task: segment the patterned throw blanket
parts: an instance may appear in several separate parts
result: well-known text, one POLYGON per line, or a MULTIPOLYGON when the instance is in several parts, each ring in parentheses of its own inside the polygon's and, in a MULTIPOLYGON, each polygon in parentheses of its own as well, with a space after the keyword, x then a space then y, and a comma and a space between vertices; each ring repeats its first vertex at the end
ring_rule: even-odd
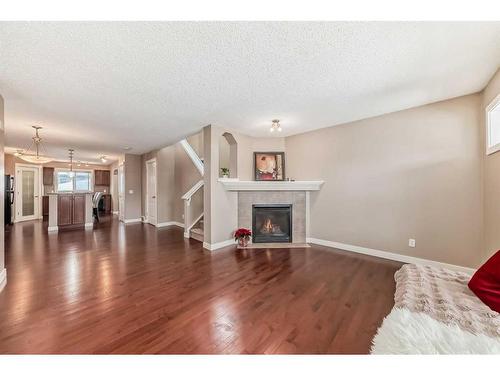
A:
POLYGON ((395 303, 395 308, 405 308, 414 312, 422 312, 437 320, 446 324, 455 324, 467 331, 474 334, 483 334, 493 337, 500 337, 500 314, 492 310, 475 296, 473 292, 467 286, 470 276, 464 273, 451 271, 441 268, 411 264, 407 264, 395 273, 396 286, 395 303))
POLYGON ((500 353, 500 314, 492 310, 475 296, 467 286, 470 275, 441 268, 411 264, 407 264, 395 273, 396 288, 395 297, 395 305, 392 311, 385 319, 373 341, 372 354, 429 354, 478 353, 500 353))

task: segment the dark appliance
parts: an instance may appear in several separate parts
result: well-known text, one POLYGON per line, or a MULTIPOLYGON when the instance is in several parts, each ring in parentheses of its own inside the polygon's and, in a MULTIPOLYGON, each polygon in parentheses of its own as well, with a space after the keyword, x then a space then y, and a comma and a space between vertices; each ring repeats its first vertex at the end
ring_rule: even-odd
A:
POLYGON ((5 191, 4 212, 5 218, 4 216, 5 225, 9 225, 12 224, 12 209, 14 201, 14 177, 10 175, 5 175, 5 191))

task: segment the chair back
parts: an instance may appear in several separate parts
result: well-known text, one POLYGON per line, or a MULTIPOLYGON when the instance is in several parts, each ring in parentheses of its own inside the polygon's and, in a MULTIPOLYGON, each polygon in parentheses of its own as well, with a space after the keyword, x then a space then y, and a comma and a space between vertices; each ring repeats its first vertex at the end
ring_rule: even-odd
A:
POLYGON ((93 208, 98 208, 99 202, 103 194, 102 192, 95 192, 92 199, 92 204, 93 208))

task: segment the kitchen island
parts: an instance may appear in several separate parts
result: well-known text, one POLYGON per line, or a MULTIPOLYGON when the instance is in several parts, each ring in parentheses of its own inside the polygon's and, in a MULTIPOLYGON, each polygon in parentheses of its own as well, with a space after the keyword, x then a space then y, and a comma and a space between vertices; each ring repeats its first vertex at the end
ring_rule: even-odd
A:
POLYGON ((92 202, 93 192, 82 192, 80 193, 51 193, 47 194, 49 198, 49 206, 48 229, 49 232, 53 232, 63 228, 78 228, 93 229, 92 202))

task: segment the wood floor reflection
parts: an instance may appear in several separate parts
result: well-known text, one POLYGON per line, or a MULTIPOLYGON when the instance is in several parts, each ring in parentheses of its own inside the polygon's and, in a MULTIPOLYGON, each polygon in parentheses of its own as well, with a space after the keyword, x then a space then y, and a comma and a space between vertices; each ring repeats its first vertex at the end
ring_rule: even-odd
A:
POLYGON ((393 274, 400 267, 400 263, 314 246, 307 248, 238 250, 233 246, 213 252, 203 250, 200 242, 184 239, 182 228, 157 228, 141 224, 122 225, 114 217, 107 217, 92 231, 77 230, 47 234, 46 223, 36 222, 18 223, 6 230, 6 264, 9 282, 0 296, 0 353, 368 353, 371 340, 383 318, 392 309, 394 288, 393 274))

